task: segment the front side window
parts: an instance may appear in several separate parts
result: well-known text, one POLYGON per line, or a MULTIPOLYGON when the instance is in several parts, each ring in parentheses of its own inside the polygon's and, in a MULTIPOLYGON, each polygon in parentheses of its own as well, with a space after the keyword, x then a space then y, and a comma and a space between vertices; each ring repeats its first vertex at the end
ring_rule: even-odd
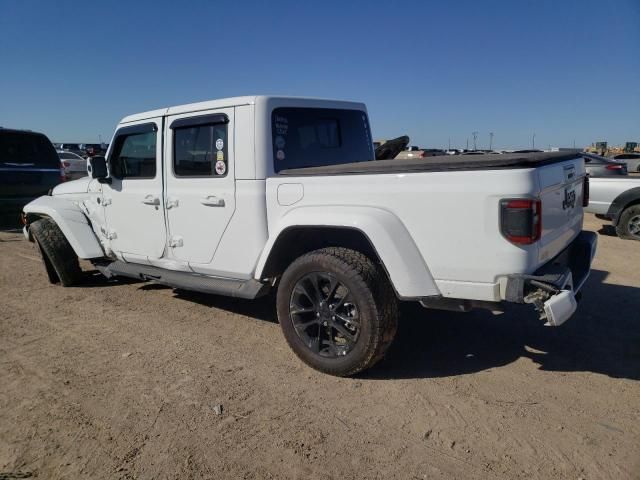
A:
POLYGON ((115 143, 114 150, 110 160, 111 172, 114 177, 122 179, 127 178, 145 178, 150 179, 155 177, 156 173, 156 131, 147 131, 147 132, 124 134, 117 137, 115 143))
POLYGON ((374 152, 367 115, 364 111, 316 108, 275 108, 272 113, 272 136, 274 167, 275 172, 286 169, 340 164, 375 160, 374 152))
POLYGON ((227 123, 187 126, 174 129, 174 172, 177 177, 218 177, 225 176, 228 170, 227 139, 227 123))

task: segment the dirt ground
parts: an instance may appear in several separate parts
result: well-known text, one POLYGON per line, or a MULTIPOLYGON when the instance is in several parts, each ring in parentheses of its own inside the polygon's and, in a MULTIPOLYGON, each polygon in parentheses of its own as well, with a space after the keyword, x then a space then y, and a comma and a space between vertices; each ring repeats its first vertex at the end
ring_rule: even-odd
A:
MULTIPOLYGON (((513 308, 499 317, 487 312, 457 314, 404 307, 398 338, 386 360, 360 378, 340 379, 320 374, 302 365, 287 347, 275 318, 272 298, 252 303, 184 292, 149 284, 105 280, 89 272, 84 286, 66 289, 49 285, 35 251, 17 232, 0 232, 0 480, 33 477, 51 479, 192 479, 387 479, 492 478, 640 479, 640 242, 620 240, 602 229, 594 269, 575 317, 559 329, 544 328, 528 308, 513 308)), ((586 228, 600 231, 604 223, 588 215, 586 228)))

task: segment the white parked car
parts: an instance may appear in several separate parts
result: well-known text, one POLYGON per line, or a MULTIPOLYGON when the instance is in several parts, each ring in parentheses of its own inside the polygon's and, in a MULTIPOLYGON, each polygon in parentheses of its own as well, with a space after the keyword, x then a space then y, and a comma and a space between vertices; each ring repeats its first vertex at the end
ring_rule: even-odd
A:
POLYGON ((50 281, 69 285, 82 281, 78 258, 90 260, 105 276, 125 276, 207 293, 252 299, 275 290, 278 318, 287 342, 301 359, 314 368, 335 375, 352 375, 373 365, 384 355, 396 332, 399 301, 418 302, 428 308, 464 311, 477 307, 500 310, 504 302, 532 305, 547 325, 560 325, 576 311, 576 294, 588 276, 597 236, 582 230, 586 178, 583 159, 573 153, 552 153, 468 156, 376 161, 366 107, 357 102, 261 96, 230 98, 161 109, 125 117, 117 127, 107 155, 88 160, 91 177, 63 184, 24 207, 25 235, 39 246, 50 281))
POLYGON ((617 161, 621 161, 626 163, 628 172, 635 172, 640 173, 640 153, 624 153, 618 154, 613 156, 612 158, 617 161))
POLYGON ((68 180, 73 180, 87 176, 87 160, 72 152, 58 150, 57 152, 62 164, 64 168, 65 174, 68 180))

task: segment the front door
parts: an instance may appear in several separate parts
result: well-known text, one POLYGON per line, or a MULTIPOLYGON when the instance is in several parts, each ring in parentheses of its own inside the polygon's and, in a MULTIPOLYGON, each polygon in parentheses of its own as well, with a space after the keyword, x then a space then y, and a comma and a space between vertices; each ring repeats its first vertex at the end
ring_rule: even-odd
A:
POLYGON ((210 264, 224 232, 235 210, 234 150, 233 145, 234 111, 233 107, 202 112, 169 116, 166 123, 166 198, 168 227, 170 236, 168 244, 175 258, 193 264, 210 264))
POLYGON ((107 227, 107 237, 111 239, 111 246, 114 251, 133 258, 145 257, 154 258, 162 258, 166 244, 166 238, 162 178, 162 117, 142 121, 136 124, 119 129, 114 136, 112 148, 108 159, 111 183, 103 185, 103 202, 107 227))

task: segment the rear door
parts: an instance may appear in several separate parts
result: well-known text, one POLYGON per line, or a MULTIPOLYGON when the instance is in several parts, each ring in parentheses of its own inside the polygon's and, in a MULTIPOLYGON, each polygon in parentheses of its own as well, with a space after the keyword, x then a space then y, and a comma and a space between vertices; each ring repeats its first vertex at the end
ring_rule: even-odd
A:
POLYGON ((542 204, 542 233, 539 245, 539 262, 548 261, 565 248, 568 244, 582 229, 583 215, 582 201, 583 203, 585 170, 583 160, 580 158, 537 168, 541 192, 540 197, 542 204))
POLYGON ((163 256, 166 244, 162 174, 162 117, 145 120, 122 128, 116 131, 108 160, 111 183, 103 185, 103 202, 107 227, 106 236, 110 238, 113 250, 132 260, 140 260, 144 258, 159 258, 163 256))
POLYGON ((166 198, 168 226, 170 234, 169 245, 175 258, 192 264, 210 264, 221 238, 235 210, 234 150, 233 146, 234 108, 226 108, 201 112, 168 116, 166 127, 166 198))

